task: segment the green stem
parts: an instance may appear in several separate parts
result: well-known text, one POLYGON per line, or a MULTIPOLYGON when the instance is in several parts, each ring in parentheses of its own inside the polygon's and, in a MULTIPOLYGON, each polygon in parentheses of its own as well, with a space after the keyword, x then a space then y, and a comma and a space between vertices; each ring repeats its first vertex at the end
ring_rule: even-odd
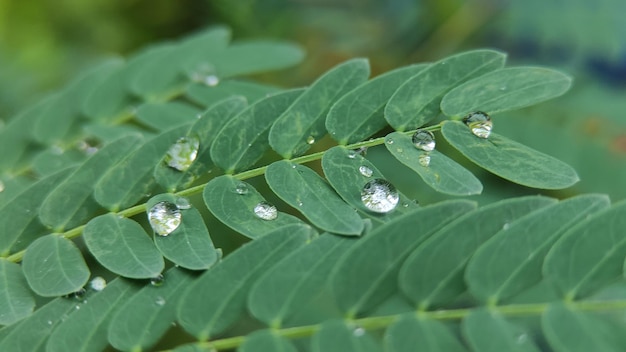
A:
MULTIPOLYGON (((265 174, 267 166, 249 170, 233 175, 236 179, 244 180, 265 174)), ((146 211, 146 202, 120 211, 115 214, 128 218, 146 211)), ((355 149, 380 145, 384 143, 385 139, 384 137, 377 138, 344 146, 349 149, 355 149)), ((314 153, 291 159, 293 163, 303 164, 322 159, 325 151, 314 153)), ((207 182, 175 193, 177 196, 189 196, 201 193, 205 189, 207 182)), ((68 239, 72 239, 81 236, 85 225, 81 225, 60 234, 59 235, 68 239)), ((12 262, 20 262, 24 256, 25 250, 22 250, 6 257, 6 259, 12 262)), ((441 127, 441 123, 436 125, 430 126, 422 129, 432 131, 438 131, 441 127)), ((414 130, 403 132, 409 134, 414 133, 414 130)))
MULTIPOLYGON (((551 303, 541 303, 537 304, 516 304, 504 306, 495 306, 489 309, 507 317, 529 316, 539 315, 547 310, 551 303)), ((574 310, 585 311, 610 311, 626 309, 626 300, 617 300, 615 301, 584 301, 567 303, 569 307, 574 310)), ((367 330, 377 330, 386 328, 395 322, 398 318, 406 313, 393 315, 372 317, 350 320, 351 323, 367 330)), ((468 316, 475 308, 426 311, 415 312, 422 317, 435 320, 461 320, 468 316)), ((239 347, 245 340, 245 336, 236 336, 210 341, 193 343, 193 345, 204 348, 212 348, 216 350, 225 350, 239 347)), ((319 324, 279 329, 275 329, 274 332, 279 335, 286 338, 293 339, 308 337, 314 335, 320 328, 319 324)), ((171 352, 171 350, 164 350, 160 352, 171 352)))

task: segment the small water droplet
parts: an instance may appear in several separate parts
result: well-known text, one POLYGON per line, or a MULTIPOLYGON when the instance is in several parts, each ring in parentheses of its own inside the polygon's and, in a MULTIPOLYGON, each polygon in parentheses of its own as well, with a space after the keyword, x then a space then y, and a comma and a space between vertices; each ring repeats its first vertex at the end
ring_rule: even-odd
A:
POLYGON ((407 202, 403 202, 402 205, 402 207, 407 208, 409 207, 409 204, 407 202))
POLYGON ((218 85, 219 83, 219 79, 217 76, 213 75, 207 75, 206 77, 205 75, 203 82, 208 86, 209 86, 213 87, 218 85))
POLYGON ((422 167, 428 167, 430 163, 431 159, 429 153, 421 153, 418 157, 418 161, 422 167))
POLYGON ((106 287, 107 283, 105 279, 99 276, 97 276, 92 279, 90 283, 90 287, 95 291, 101 291, 106 287))
POLYGON ((524 344, 528 339, 528 335, 524 333, 522 334, 520 334, 517 338, 517 343, 520 344, 524 344))
POLYGON ((425 151, 430 151, 434 150, 436 145, 435 138, 434 134, 432 132, 425 130, 417 130, 412 137, 412 141, 416 148, 425 151))
POLYGON ((353 150, 349 150, 347 156, 348 154, 348 158, 353 159, 356 157, 357 153, 357 152, 353 150))
POLYGON ((501 91, 506 91, 507 89, 507 87, 506 86, 502 86, 498 89, 501 91))
POLYGON ((301 201, 299 201, 298 204, 299 207, 302 207, 303 206, 303 202, 301 201))
POLYGON ((79 310, 80 308, 79 304, 78 306, 77 304, 75 307, 76 310, 79 310))
POLYGON ((313 136, 309 136, 308 138, 307 136, 306 143, 310 145, 311 145, 315 143, 315 137, 313 136))
POLYGON ((470 129, 473 134, 478 137, 485 139, 489 137, 493 126, 491 119, 486 113, 482 112, 473 112, 466 116, 463 121, 470 129))
POLYGON ((155 277, 150 279, 150 284, 153 286, 162 286, 164 282, 164 276, 161 274, 159 274, 159 275, 155 277))
POLYGON ((86 294, 86 289, 84 288, 82 288, 77 291, 73 293, 73 297, 78 300, 82 300, 86 294))
POLYGON ((156 304, 160 306, 163 306, 166 302, 166 301, 163 297, 159 296, 158 296, 155 301, 156 304))
POLYGON ((502 228, 504 230, 508 230, 510 227, 510 222, 509 224, 508 222, 504 224, 502 228))
POLYGON ((297 166, 295 164, 291 166, 293 168, 291 169, 296 169, 297 166))
POLYGON ((364 205, 371 211, 379 213, 387 213, 393 210, 397 206, 399 199, 399 195, 394 186, 384 179, 377 178, 372 180, 365 184, 361 192, 361 199, 364 205))
POLYGON ((276 219, 278 215, 277 208, 273 205, 267 202, 263 201, 261 201, 254 207, 254 211, 255 215, 261 219, 266 220, 272 220, 276 219))
POLYGON ((240 195, 244 195, 248 193, 248 188, 246 184, 242 182, 241 182, 239 183, 238 183, 235 189, 235 193, 236 193, 240 195))
POLYGON ((199 146, 199 140, 196 136, 180 137, 168 150, 164 160, 165 160, 166 165, 180 171, 185 171, 190 167, 197 157, 199 146))
POLYGON ((197 120, 198 119, 202 118, 203 114, 204 113, 199 113, 197 114, 196 115, 197 120))
POLYGON ((388 137, 387 137, 385 141, 386 143, 391 145, 394 144, 394 140, 392 138, 388 137))
POLYGON ((356 337, 360 337, 365 335, 365 329, 364 329, 360 327, 354 329, 353 334, 356 337))
POLYGON ((0 192, 3 192, 5 189, 5 185, 2 181, 1 179, 0 182, 0 192))
POLYGON ((149 211, 148 216, 149 222, 155 232, 161 236, 167 236, 179 226, 182 220, 182 216, 180 210, 175 204, 165 201, 156 203, 149 211))
POLYGON ((360 174, 366 177, 371 177, 373 173, 372 169, 369 168, 369 167, 362 165, 364 166, 360 166, 359 169, 360 174))
POLYGON ((53 322, 50 320, 48 320, 47 323, 48 325, 52 325, 53 322))
POLYGON ((192 206, 188 199, 184 197, 179 197, 176 199, 176 203, 175 203, 178 209, 183 210, 190 209, 192 206))

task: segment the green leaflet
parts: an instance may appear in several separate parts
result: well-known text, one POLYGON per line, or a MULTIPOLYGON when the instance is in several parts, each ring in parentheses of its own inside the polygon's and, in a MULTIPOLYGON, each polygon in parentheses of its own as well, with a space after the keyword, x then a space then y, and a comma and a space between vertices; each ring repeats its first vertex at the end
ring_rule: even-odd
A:
POLYGON ((39 217, 42 223, 51 228, 56 232, 62 232, 66 229, 75 227, 82 224, 101 208, 93 197, 94 185, 105 172, 115 165, 139 145, 143 140, 137 136, 126 136, 110 143, 101 149, 60 182, 43 201, 39 210, 39 217))
POLYGON ((259 239, 244 245, 228 256, 220 263, 203 274, 185 292, 181 297, 178 312, 178 320, 184 329, 200 340, 204 341, 228 329, 244 312, 246 297, 249 289, 260 274, 266 271, 287 255, 301 246, 309 239, 310 228, 306 226, 292 226, 279 229, 259 239))
MULTIPOLYGON (((385 117, 391 126, 400 131, 421 127, 438 116, 440 111, 440 103, 445 94, 460 84, 471 79, 503 67, 506 59, 506 54, 491 50, 474 50, 445 58, 429 66, 402 84, 391 97, 385 109, 385 117)), ((470 94, 467 99, 473 99, 470 94)))
POLYGON ((349 150, 342 146, 338 146, 330 149, 325 152, 322 159, 322 167, 326 178, 330 184, 341 197, 351 206, 361 211, 361 213, 373 219, 380 221, 387 221, 417 208, 417 204, 401 194, 399 202, 401 205, 396 207, 393 211, 386 213, 375 213, 368 209, 363 203, 361 199, 361 192, 365 184, 375 178, 386 178, 373 164, 357 152, 349 150), (361 173, 361 167, 371 170, 372 174, 368 177, 361 173))
POLYGON ((115 348, 126 351, 135 350, 148 350, 171 328, 176 316, 176 308, 182 291, 193 282, 194 275, 183 269, 173 268, 164 273, 164 282, 162 286, 146 285, 124 302, 120 302, 120 306, 116 313, 111 318, 108 327, 108 340, 115 348))
POLYGON ((196 121, 201 112, 201 110, 187 103, 175 101, 168 102, 153 102, 145 103, 139 106, 136 113, 137 120, 158 131, 170 129, 173 127, 187 124, 196 121))
POLYGON ((274 193, 288 204, 297 209, 313 224, 323 230, 333 233, 345 235, 360 235, 364 228, 364 223, 352 207, 345 203, 325 181, 314 171, 304 166, 287 161, 277 161, 268 166, 265 175, 268 184, 274 193))
POLYGON ((164 101, 182 92, 189 83, 189 79, 184 72, 184 66, 208 59, 214 52, 223 50, 227 47, 230 37, 229 31, 224 28, 218 27, 185 40, 171 45, 167 49, 159 50, 157 54, 151 55, 151 59, 142 66, 129 83, 132 92, 142 97, 148 101, 164 101))
POLYGON ((187 170, 181 171, 169 166, 166 162, 167 156, 163 156, 162 160, 157 164, 154 170, 154 175, 158 183, 171 192, 188 186, 196 179, 211 168, 213 164, 210 156, 212 143, 219 130, 232 118, 244 109, 247 104, 244 98, 236 96, 217 103, 204 112, 199 119, 189 127, 189 131, 179 136, 185 136, 191 138, 198 138, 199 145, 196 157, 187 170))
POLYGON ((195 103, 208 107, 219 101, 236 95, 245 97, 249 103, 253 103, 272 94, 278 93, 282 90, 277 87, 264 84, 260 84, 252 81, 248 81, 228 79, 221 81, 216 86, 208 86, 204 84, 195 83, 188 86, 185 96, 195 103))
POLYGON ((12 199, 8 199, 0 209, 0 245, 0 255, 5 256, 11 253, 24 249, 30 242, 33 239, 46 232, 46 230, 37 217, 40 205, 51 190, 71 173, 74 168, 69 168, 44 178, 36 183, 15 194, 12 199))
POLYGON ((335 67, 319 78, 301 95, 293 103, 274 123, 269 134, 269 143, 275 151, 286 159, 303 154, 310 148, 311 141, 322 138, 326 133, 325 119, 329 109, 337 100, 350 91, 367 80, 369 73, 369 65, 366 59, 354 59, 345 62, 335 67))
POLYGON ((382 347, 378 345, 372 337, 363 329, 357 326, 348 326, 349 323, 341 320, 330 320, 321 324, 320 328, 312 338, 311 343, 311 352, 382 352, 382 347))
POLYGON ((107 171, 96 184, 94 194, 96 201, 109 210, 114 211, 130 207, 146 196, 152 189, 154 185, 153 172, 155 166, 163 157, 168 149, 177 139, 186 134, 189 126, 180 126, 162 133, 145 142, 128 155, 121 161, 107 171))
POLYGON ((435 150, 429 152, 425 152, 415 147, 410 137, 402 133, 395 132, 385 136, 385 146, 396 159, 417 173, 427 185, 439 192, 451 195, 462 196, 481 194, 483 187, 479 180, 468 170, 443 154, 435 150), (428 163, 423 165, 422 158, 428 157, 428 163))
POLYGON ((246 337, 244 343, 236 350, 239 352, 256 352, 261 351, 284 352, 297 352, 297 350, 288 339, 281 336, 270 330, 260 330, 252 333, 246 337))
POLYGON ((62 170, 66 168, 80 164, 87 158, 84 152, 75 149, 65 150, 59 150, 54 147, 41 152, 34 156, 32 163, 33 172, 40 176, 47 176, 62 170))
POLYGON ((503 227, 515 220, 533 212, 541 212, 543 208, 558 201, 554 199, 538 196, 530 196, 503 200, 477 209, 464 215, 457 220, 447 225, 415 249, 404 263, 398 276, 399 286, 402 292, 418 306, 423 309, 448 303, 467 290, 463 279, 466 263, 480 246, 492 236, 501 231, 503 227))
POLYGON ((473 311, 463 319, 462 326, 463 335, 474 351, 489 352, 539 352, 540 350, 535 344, 529 334, 521 328, 509 322, 503 317, 497 313, 483 309, 473 310, 473 311))
POLYGON ((254 41, 240 41, 232 44, 223 50, 212 53, 209 60, 213 67, 214 73, 221 79, 236 76, 246 75, 284 68, 292 66, 300 62, 304 57, 304 51, 300 46, 289 43, 269 40, 256 40, 254 41))
POLYGON ((626 210, 626 202, 622 201, 603 211, 579 223, 564 234, 549 251, 544 261, 543 274, 564 297, 571 299, 586 296, 612 282, 623 275, 624 256, 626 258, 626 239, 623 235, 623 231, 626 226, 626 218, 623 214, 626 210))
POLYGON ((387 103, 393 94, 400 85, 426 68, 429 64, 416 64, 391 71, 381 75, 361 85, 343 96, 333 105, 328 114, 325 124, 330 135, 342 145, 359 142, 367 138, 387 126, 387 122, 384 117, 384 110, 387 103))
POLYGON ((164 268, 163 258, 141 226, 133 220, 121 217, 112 213, 96 217, 88 222, 83 232, 83 238, 89 250, 102 266, 119 275, 131 278, 152 278, 158 276, 164 268))
POLYGON ((34 135, 37 140, 44 144, 62 144, 74 125, 81 116, 82 105, 86 98, 97 86, 101 82, 110 74, 124 64, 121 60, 108 60, 80 77, 68 86, 53 99, 41 113, 36 123, 32 126, 34 135))
POLYGON ((43 352, 46 350, 45 345, 51 332, 57 327, 60 322, 76 311, 77 301, 65 298, 56 298, 39 308, 31 315, 25 319, 7 328, 0 330, 0 333, 11 329, 8 333, 0 338, 0 351, 39 352, 43 352))
POLYGON ((472 112, 481 111, 491 114, 527 107, 562 95, 571 87, 572 78, 558 71, 537 67, 513 67, 497 70, 471 80, 457 87, 444 96, 441 102, 441 110, 448 116, 462 117, 472 112))
POLYGON ((28 284, 19 265, 0 258, 0 325, 10 325, 30 315, 35 307, 35 301, 33 296, 28 287, 28 284))
POLYGON ((402 263, 413 249, 443 226, 459 216, 474 209, 476 204, 468 201, 458 200, 443 202, 429 206, 420 208, 379 226, 349 249, 338 261, 330 275, 330 287, 340 309, 350 317, 371 310, 385 298, 396 290, 396 276, 402 263))
POLYGON ((255 164, 263 155, 269 147, 268 136, 270 128, 274 122, 293 102, 296 98, 302 94, 303 89, 296 89, 271 95, 255 103, 229 120, 215 137, 210 149, 211 159, 228 174, 244 170, 255 164))
POLYGON ((283 227, 287 225, 300 224, 304 225, 301 220, 289 214, 281 212, 277 212, 277 217, 273 220, 266 220, 262 219, 256 215, 254 210, 257 205, 265 200, 261 194, 251 185, 228 175, 224 175, 215 178, 208 182, 204 190, 203 195, 204 201, 207 207, 214 216, 222 222, 239 233, 252 239, 258 238, 270 232, 283 227))
POLYGON ((622 351, 626 345, 626 339, 623 333, 625 327, 623 323, 609 317, 603 317, 597 314, 575 311, 560 303, 552 303, 544 313, 542 317, 542 326, 544 334, 550 346, 556 352, 585 352, 592 351, 615 352, 622 351))
POLYGON ((384 340, 387 352, 412 352, 417 349, 424 352, 463 352, 468 350, 461 343, 448 327, 439 321, 425 318, 420 318, 414 313, 408 313, 402 316, 386 329, 384 340))
POLYGON ((253 286, 248 297, 248 307, 253 316, 268 325, 279 328, 283 322, 305 306, 323 290, 329 273, 338 258, 342 254, 355 243, 354 239, 329 234, 325 234, 295 251, 262 275, 253 286))
POLYGON ((83 352, 92 351, 96 352, 104 350, 108 346, 107 333, 112 316, 122 307, 122 302, 138 291, 139 286, 130 281, 122 279, 116 279, 107 285, 105 289, 89 298, 88 302, 79 305, 77 310, 73 313, 52 332, 48 341, 46 352, 83 352))
POLYGON ((23 258, 22 269, 27 280, 32 290, 39 295, 45 297, 51 297, 65 295, 72 293, 83 287, 89 278, 90 272, 86 264, 80 251, 73 242, 58 235, 52 234, 39 238, 28 246, 23 258))
POLYGON ((452 146, 477 165, 492 173, 510 181, 529 187, 545 189, 559 189, 568 187, 576 183, 579 179, 575 171, 568 165, 554 158, 496 134, 492 132, 488 140, 473 135, 467 126, 458 121, 447 121, 443 123, 442 132, 444 137, 452 146))
POLYGON ((510 297, 539 282, 542 278, 541 270, 545 256, 560 236, 583 219, 611 206, 607 196, 590 194, 571 198, 541 209, 515 221, 492 237, 475 252, 468 264, 465 273, 465 279, 472 295, 479 299, 493 304, 510 297))
MULTIPOLYGON (((193 270, 200 270, 207 269, 216 262, 221 254, 215 249, 207 228, 201 215, 198 210, 192 207, 185 210, 183 206, 180 210, 182 218, 180 225, 168 236, 160 236, 155 233, 154 241, 158 250, 169 260, 181 267, 193 270)), ((182 201, 188 203, 188 200, 169 194, 161 194, 150 199, 146 204, 147 212, 157 203, 163 201, 167 201, 176 205, 182 201)))

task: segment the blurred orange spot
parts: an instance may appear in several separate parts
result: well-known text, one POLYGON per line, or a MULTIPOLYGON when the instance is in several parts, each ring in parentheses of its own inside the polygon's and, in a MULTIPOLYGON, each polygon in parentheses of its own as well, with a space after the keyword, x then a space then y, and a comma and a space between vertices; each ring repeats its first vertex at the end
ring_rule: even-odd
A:
POLYGON ((619 153, 625 153, 626 155, 626 135, 622 134, 623 135, 618 136, 612 140, 611 145, 611 150, 612 150, 619 153))

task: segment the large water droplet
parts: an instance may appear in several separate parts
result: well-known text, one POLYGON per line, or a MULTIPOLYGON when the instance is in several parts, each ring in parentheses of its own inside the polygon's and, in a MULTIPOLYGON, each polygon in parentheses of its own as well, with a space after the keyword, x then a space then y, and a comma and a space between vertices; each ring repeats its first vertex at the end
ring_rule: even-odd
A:
POLYGON ((105 279, 99 276, 97 276, 92 279, 90 283, 90 287, 95 291, 101 291, 106 287, 107 283, 105 279))
POLYGON ((435 138, 432 132, 425 130, 417 130, 412 137, 412 141, 416 148, 425 151, 430 151, 434 150, 436 145, 435 138))
POLYGON ((427 153, 422 153, 418 156, 418 160, 421 166, 426 167, 428 167, 430 163, 431 159, 430 155, 427 153))
POLYGON ((359 169, 360 174, 366 177, 371 177, 373 173, 372 169, 366 166, 360 166, 359 169))
POLYGON ((277 209, 275 206, 267 202, 263 201, 260 201, 254 208, 254 212, 256 216, 264 220, 272 220, 276 219, 278 214, 277 209))
POLYGON ((199 140, 196 136, 180 137, 168 150, 165 158, 165 162, 168 166, 180 171, 184 171, 188 169, 196 158, 198 153, 199 145, 199 140))
POLYGON ((184 210, 189 209, 191 208, 191 204, 187 198, 183 197, 178 197, 176 200, 176 205, 178 209, 184 210))
POLYGON ((485 139, 489 137, 493 126, 491 119, 486 113, 482 112, 473 112, 466 116, 463 121, 470 129, 473 134, 478 137, 485 139))
POLYGON ((364 186, 361 192, 361 199, 364 205, 371 211, 379 213, 386 213, 392 211, 397 205, 399 201, 399 195, 395 187, 386 180, 377 178, 370 181, 364 186))
POLYGON ((148 218, 151 226, 156 233, 161 236, 167 236, 179 226, 182 220, 182 216, 178 207, 173 203, 166 201, 162 201, 155 204, 148 212, 148 218))
POLYGON ((315 142, 315 138, 314 136, 311 136, 307 137, 306 143, 310 145, 314 144, 315 142))
POLYGON ((159 275, 155 277, 150 279, 150 284, 153 286, 162 286, 164 282, 164 276, 161 274, 159 274, 159 275))
POLYGON ((244 195, 248 193, 248 188, 246 184, 242 182, 241 182, 239 183, 238 183, 235 189, 235 193, 236 193, 240 195, 244 195))

